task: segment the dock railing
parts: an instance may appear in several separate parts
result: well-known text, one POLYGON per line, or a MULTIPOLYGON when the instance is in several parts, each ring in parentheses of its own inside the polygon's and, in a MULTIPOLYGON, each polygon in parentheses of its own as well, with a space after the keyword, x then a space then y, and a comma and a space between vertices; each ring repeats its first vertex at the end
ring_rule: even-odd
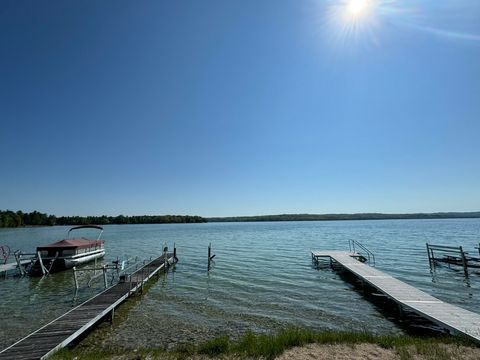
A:
POLYGON ((357 252, 357 248, 361 250, 365 253, 366 259, 369 264, 373 264, 375 266, 376 260, 375 262, 375 257, 374 253, 367 248, 362 244, 359 242, 355 240, 349 239, 349 246, 350 252, 355 253, 357 252))

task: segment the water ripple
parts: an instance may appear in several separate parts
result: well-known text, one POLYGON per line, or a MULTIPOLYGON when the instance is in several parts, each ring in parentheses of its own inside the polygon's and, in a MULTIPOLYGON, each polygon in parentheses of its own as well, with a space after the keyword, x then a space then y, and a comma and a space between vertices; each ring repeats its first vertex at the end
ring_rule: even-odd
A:
MULTIPOLYGON (((448 245, 459 244, 472 251, 478 244, 480 225, 479 219, 457 220, 424 220, 246 223, 142 225, 113 225, 104 227, 107 252, 106 263, 119 257, 150 255, 160 253, 165 240, 172 248, 175 241, 180 260, 174 271, 159 279, 133 308, 124 322, 106 341, 106 345, 171 347, 175 344, 190 341, 201 341, 213 335, 227 334, 235 337, 250 329, 262 332, 274 331, 285 326, 303 326, 315 329, 338 329, 367 330, 382 334, 403 332, 400 325, 368 299, 351 283, 327 266, 318 270, 311 266, 310 253, 312 249, 348 249, 348 239, 356 239, 375 252, 378 268, 445 301, 476 311, 480 293, 480 276, 473 274, 467 282, 462 272, 440 267, 431 274, 425 248, 425 242, 448 245), (207 273, 207 247, 211 243, 215 256, 211 271, 207 273), (165 322, 175 331, 163 332, 165 322)), ((101 281, 94 284, 92 288, 84 287, 74 300, 72 273, 63 272, 44 279, 21 278, 0 280, 0 311, 2 318, 0 325, 0 349, 10 344, 101 290, 101 281)), ((31 251, 37 245, 62 238, 68 228, 56 227, 52 228, 0 229, 0 244, 6 244, 16 250, 31 251)), ((79 281, 86 285, 89 276, 83 274, 79 281)))

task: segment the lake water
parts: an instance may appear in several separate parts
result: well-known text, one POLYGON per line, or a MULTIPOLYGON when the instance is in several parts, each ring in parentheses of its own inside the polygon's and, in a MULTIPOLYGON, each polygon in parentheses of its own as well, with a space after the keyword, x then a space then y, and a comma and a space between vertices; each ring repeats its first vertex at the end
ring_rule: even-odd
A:
MULTIPOLYGON (((179 260, 174 270, 158 279, 129 312, 128 316, 106 341, 106 345, 117 344, 129 347, 170 347, 181 342, 200 341, 215 335, 225 334, 236 336, 250 329, 259 332, 271 332, 287 326, 298 326, 316 329, 366 330, 381 334, 397 334, 405 332, 405 327, 374 302, 365 297, 353 284, 329 268, 315 269, 311 264, 310 251, 314 249, 348 250, 348 239, 354 239, 362 243, 376 254, 376 267, 440 299, 473 311, 478 311, 480 296, 480 276, 473 272, 467 281, 461 271, 439 268, 433 276, 430 271, 425 246, 426 242, 449 245, 461 245, 473 254, 480 240, 480 219, 460 219, 456 220, 406 220, 232 223, 137 225, 106 225, 104 235, 107 251, 105 262, 129 256, 151 257, 160 254, 165 240, 172 249, 175 241, 179 260), (210 242, 216 255, 213 268, 207 272, 207 247, 210 242)), ((65 312, 73 306, 102 290, 102 283, 98 282, 91 288, 84 286, 74 301, 73 274, 69 271, 42 278, 10 278, 0 281, 0 350, 65 312)), ((36 246, 65 238, 68 227, 42 227, 38 228, 0 229, 0 244, 8 244, 12 250, 32 251, 36 246)), ((88 282, 85 274, 79 281, 84 285, 88 282)))

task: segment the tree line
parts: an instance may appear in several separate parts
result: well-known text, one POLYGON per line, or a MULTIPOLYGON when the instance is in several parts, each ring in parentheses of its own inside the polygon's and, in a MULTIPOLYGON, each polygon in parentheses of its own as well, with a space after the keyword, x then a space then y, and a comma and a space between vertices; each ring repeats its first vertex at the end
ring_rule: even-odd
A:
POLYGON ((25 213, 21 211, 14 212, 9 210, 3 211, 0 210, 0 228, 12 227, 35 226, 73 225, 71 226, 91 224, 103 225, 110 224, 152 224, 175 223, 203 223, 207 220, 199 216, 181 215, 152 215, 130 216, 123 215, 113 216, 61 216, 59 217, 36 211, 25 213))
POLYGON ((476 218, 480 218, 480 212, 441 212, 437 213, 413 213, 395 214, 373 213, 336 214, 291 214, 271 215, 251 216, 229 217, 215 217, 207 218, 208 222, 251 222, 274 221, 317 221, 340 220, 382 220, 405 219, 433 219, 476 218))

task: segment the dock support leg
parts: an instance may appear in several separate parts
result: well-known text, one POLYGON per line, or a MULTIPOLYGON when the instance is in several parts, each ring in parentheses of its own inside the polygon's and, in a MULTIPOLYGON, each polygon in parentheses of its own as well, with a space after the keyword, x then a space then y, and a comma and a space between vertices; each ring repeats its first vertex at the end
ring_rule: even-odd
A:
POLYGON ((107 281, 107 276, 106 265, 104 265, 103 268, 104 285, 105 290, 108 286, 107 281))
MULTIPOLYGON (((22 277, 23 276, 25 275, 25 270, 22 264, 21 263, 21 252, 18 251, 14 253, 15 258, 17 263, 18 268, 22 277)), ((7 274, 7 272, 5 272, 5 277, 7 274)))
POLYGON ((164 273, 167 273, 168 269, 168 249, 166 246, 164 249, 164 255, 163 253, 164 261, 164 273))
POLYGON ((42 260, 40 251, 37 251, 37 253, 38 261, 39 261, 43 276, 47 275, 46 274, 46 269, 43 264, 43 261, 42 260))
POLYGON ((110 313, 110 317, 109 321, 110 319, 110 324, 113 325, 115 310, 115 308, 113 308, 110 313))
POLYGON ((461 255, 462 263, 464 269, 465 277, 469 278, 468 277, 468 267, 467 260, 465 256, 465 254, 463 250, 462 246, 459 246, 461 255))
POLYGON ((73 267, 72 271, 73 270, 74 281, 75 287, 76 292, 79 289, 78 280, 76 272, 76 267, 73 267))

